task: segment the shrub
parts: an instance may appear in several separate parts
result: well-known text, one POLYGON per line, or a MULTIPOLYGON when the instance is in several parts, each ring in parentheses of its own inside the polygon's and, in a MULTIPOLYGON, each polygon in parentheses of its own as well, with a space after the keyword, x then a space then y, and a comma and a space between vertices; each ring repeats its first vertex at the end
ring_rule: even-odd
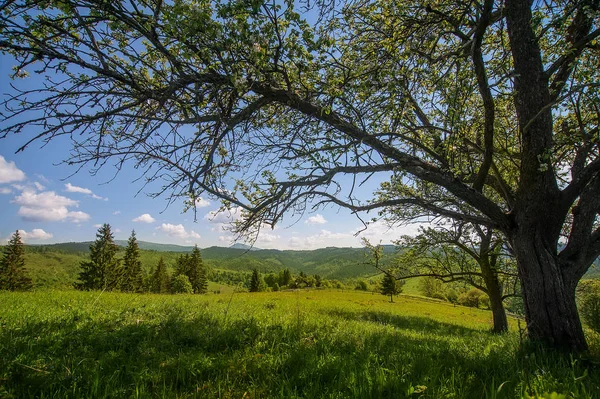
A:
POLYGON ((193 293, 193 288, 191 283, 189 279, 186 275, 181 274, 174 277, 171 287, 173 293, 184 293, 189 294, 193 293))
POLYGON ((452 288, 451 288, 446 291, 446 299, 450 302, 454 304, 456 304, 458 301, 458 294, 456 290, 452 288))
POLYGON ((368 287, 366 281, 363 280, 359 280, 356 285, 355 290, 367 291, 368 289, 368 287))
POLYGON ((468 291, 463 293, 458 296, 458 302, 460 305, 477 308, 482 301, 482 297, 487 297, 487 295, 482 291, 476 288, 473 288, 468 291))

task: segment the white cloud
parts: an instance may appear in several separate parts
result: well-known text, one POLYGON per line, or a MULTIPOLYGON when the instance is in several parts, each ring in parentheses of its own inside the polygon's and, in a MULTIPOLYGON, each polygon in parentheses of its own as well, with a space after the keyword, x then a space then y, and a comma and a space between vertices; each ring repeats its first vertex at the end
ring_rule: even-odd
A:
POLYGON ((13 192, 10 188, 6 187, 0 187, 0 194, 6 194, 4 195, 12 194, 13 192))
POLYGON ((156 221, 150 214, 146 213, 137 217, 132 220, 134 222, 148 223, 153 223, 156 221))
POLYGON ((63 196, 58 195, 53 191, 37 193, 31 189, 25 188, 23 192, 10 201, 20 206, 18 213, 24 220, 37 222, 44 221, 48 222, 53 221, 69 220, 76 223, 83 222, 89 220, 90 216, 86 213, 79 211, 69 211, 68 207, 77 207, 79 202, 63 196))
POLYGON ((211 202, 201 197, 200 197, 196 199, 196 207, 199 208, 203 208, 209 206, 210 206, 211 202))
POLYGON ((336 233, 326 230, 321 230, 318 234, 305 237, 305 238, 294 236, 288 240, 288 247, 296 249, 313 249, 331 246, 336 246, 341 247, 355 245, 355 238, 352 233, 336 233))
POLYGON ((13 182, 22 181, 26 179, 25 173, 18 169, 13 161, 6 161, 4 157, 0 154, 0 183, 9 183, 13 182))
POLYGON ((69 183, 65 183, 65 191, 73 193, 80 193, 88 195, 91 195, 93 192, 89 189, 76 186, 73 185, 69 183))
POLYGON ((191 238, 200 239, 201 237, 199 234, 192 230, 190 232, 186 231, 183 225, 181 224, 176 225, 168 223, 164 223, 159 227, 156 228, 170 236, 184 239, 191 238))
POLYGON ((318 225, 325 224, 328 222, 327 221, 322 215, 318 214, 314 215, 316 216, 312 216, 308 218, 305 222, 307 224, 314 225, 318 225))
POLYGON ((114 210, 113 215, 117 215, 121 214, 121 211, 115 211, 114 210))
POLYGON ((102 227, 102 224, 94 224, 93 226, 94 228, 98 228, 102 227))
POLYGON ((93 191, 87 188, 79 187, 80 186, 75 186, 70 183, 66 183, 65 186, 65 191, 67 192, 84 194, 90 196, 95 199, 102 200, 108 200, 108 199, 97 195, 93 193, 93 191))
POLYGON ((42 229, 37 228, 32 230, 30 231, 32 232, 27 232, 24 230, 19 230, 20 235, 23 240, 23 241, 36 240, 46 240, 52 238, 53 236, 52 234, 47 232, 42 229))
POLYGON ((42 191, 46 188, 42 184, 38 182, 35 182, 33 183, 34 185, 38 191, 42 191))
POLYGON ((122 230, 120 228, 116 228, 115 230, 114 228, 114 233, 120 233, 122 230))
POLYGON ((32 190, 26 189, 12 201, 17 204, 23 206, 41 208, 56 208, 63 207, 78 206, 78 201, 62 196, 58 195, 53 191, 43 192, 39 194, 32 190))
POLYGON ((218 211, 210 211, 204 216, 204 220, 206 220, 214 224, 225 224, 230 223, 237 220, 241 218, 242 211, 242 207, 234 207, 228 210, 218 211))
POLYGON ((276 234, 266 233, 261 232, 258 237, 255 243, 255 245, 260 246, 270 245, 274 243, 276 243, 280 240, 281 236, 276 234))

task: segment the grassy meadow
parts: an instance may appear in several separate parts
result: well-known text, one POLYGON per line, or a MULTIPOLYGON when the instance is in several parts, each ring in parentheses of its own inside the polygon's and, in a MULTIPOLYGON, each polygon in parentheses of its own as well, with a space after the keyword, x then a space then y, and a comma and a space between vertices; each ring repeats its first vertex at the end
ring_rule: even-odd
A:
POLYGON ((5 398, 326 398, 510 398, 531 397, 564 398, 600 398, 600 373, 593 354, 598 352, 598 337, 592 337, 592 356, 577 358, 522 348, 517 321, 511 320, 511 333, 499 336, 490 333, 491 314, 487 311, 405 296, 397 297, 395 303, 378 294, 350 291, 303 290, 271 293, 233 293, 201 295, 157 295, 64 291, 44 291, 24 293, 0 292, 0 397, 5 398))

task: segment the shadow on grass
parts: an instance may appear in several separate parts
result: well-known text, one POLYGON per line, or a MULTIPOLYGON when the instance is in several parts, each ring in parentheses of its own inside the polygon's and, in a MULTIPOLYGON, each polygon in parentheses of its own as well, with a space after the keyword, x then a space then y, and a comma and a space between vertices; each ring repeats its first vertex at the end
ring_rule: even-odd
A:
MULTIPOLYGON (((4 326, 0 331, 0 397, 149 397, 218 397, 222 398, 295 397, 399 398, 406 397, 454 398, 517 397, 525 389, 532 391, 537 388, 523 378, 523 372, 544 364, 549 386, 573 390, 570 364, 553 364, 554 360, 525 363, 515 357, 514 342, 484 332, 418 317, 403 317, 375 311, 357 312, 337 310, 326 313, 331 323, 320 325, 317 317, 302 324, 277 324, 249 315, 227 321, 204 310, 185 318, 175 307, 156 318, 128 314, 101 319, 76 311, 60 320, 29 322, 4 326), (366 327, 358 330, 345 329, 349 320, 368 321, 394 326, 397 330, 392 333, 366 327), (499 395, 492 394, 503 381, 507 381, 499 395), (443 337, 463 337, 458 342, 443 337)), ((547 389, 543 380, 540 389, 547 389)), ((599 383, 598 377, 589 384, 599 383)))
POLYGON ((385 325, 389 325, 399 329, 409 330, 426 331, 436 334, 468 336, 474 334, 481 334, 482 330, 434 320, 427 317, 407 316, 396 315, 380 311, 366 310, 368 311, 348 311, 340 309, 324 310, 321 312, 326 315, 339 318, 350 321, 364 321, 377 323, 385 325))

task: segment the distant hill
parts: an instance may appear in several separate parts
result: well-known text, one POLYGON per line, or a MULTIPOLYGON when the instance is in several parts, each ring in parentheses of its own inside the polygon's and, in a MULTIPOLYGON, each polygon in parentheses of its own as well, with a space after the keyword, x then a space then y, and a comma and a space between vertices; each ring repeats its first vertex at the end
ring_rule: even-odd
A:
POLYGON ((236 243, 232 245, 228 248, 235 249, 240 249, 248 251, 258 251, 262 249, 255 247, 240 243, 236 243))
MULTIPOLYGON (((176 252, 183 253, 192 252, 194 246, 183 246, 171 244, 164 244, 141 241, 138 240, 139 249, 148 250, 162 252, 176 252)), ((120 246, 125 247, 127 246, 127 240, 115 240, 115 243, 120 246)))

